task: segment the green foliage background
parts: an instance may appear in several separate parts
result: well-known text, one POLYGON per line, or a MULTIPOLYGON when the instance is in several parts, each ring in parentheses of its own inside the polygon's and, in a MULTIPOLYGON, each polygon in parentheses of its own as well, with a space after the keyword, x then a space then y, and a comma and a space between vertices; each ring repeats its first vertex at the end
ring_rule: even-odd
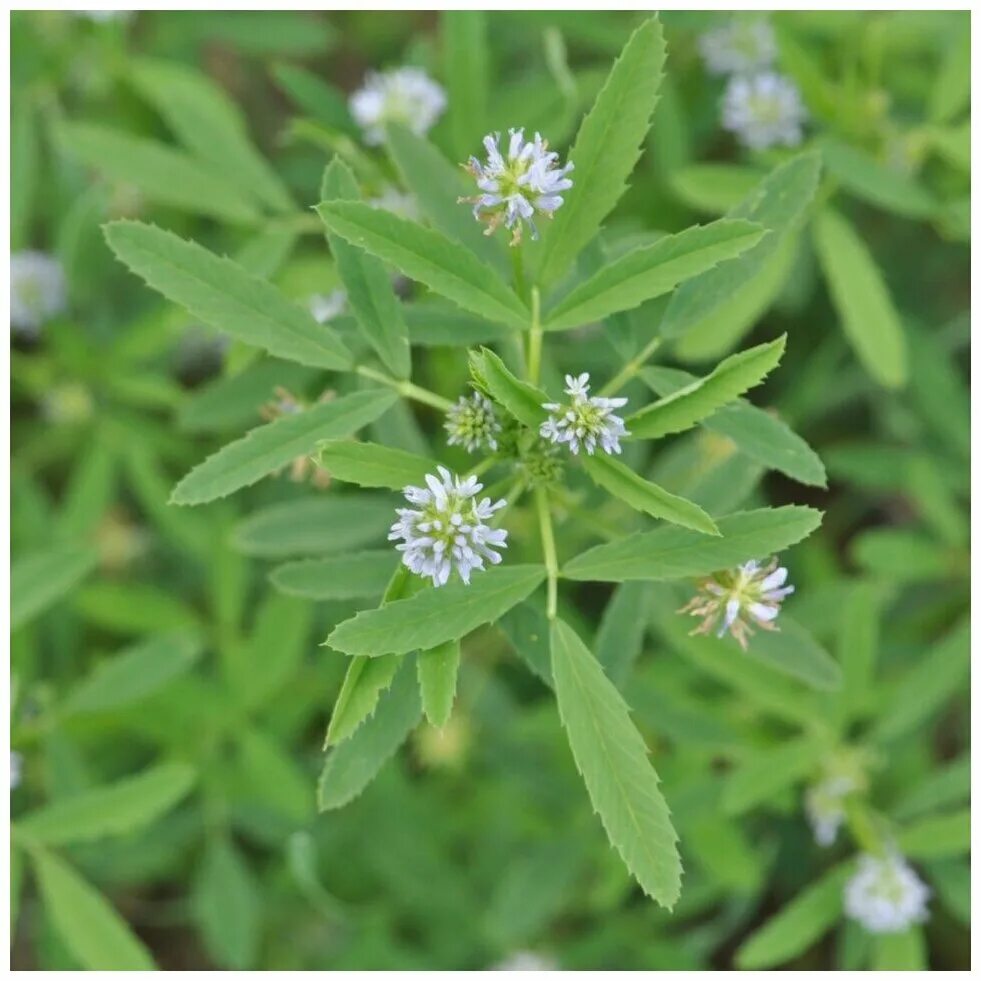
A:
MULTIPOLYGON (((478 13, 145 13, 102 23, 60 12, 12 13, 12 248, 54 252, 67 270, 69 308, 34 341, 12 341, 12 748, 23 755, 23 780, 12 793, 13 966, 27 968, 480 969, 530 949, 568 969, 966 967, 969 962, 968 556, 969 26, 966 13, 798 13, 775 14, 780 68, 798 84, 811 116, 806 145, 822 168, 816 194, 755 203, 745 195, 792 152, 743 153, 718 125, 719 82, 704 73, 695 42, 722 14, 664 12, 667 57, 656 114, 636 167, 625 145, 622 171, 595 178, 630 185, 598 238, 570 210, 540 267, 556 279, 581 246, 583 275, 611 264, 633 244, 729 213, 772 230, 758 248, 630 311, 610 305, 624 285, 570 293, 546 318, 546 332, 603 316, 606 329, 578 329, 543 372, 552 392, 563 370, 609 377, 638 352, 637 332, 656 320, 664 346, 630 391, 637 404, 674 391, 734 352, 787 335, 787 353, 764 387, 708 417, 698 430, 664 412, 644 420, 650 434, 670 436, 652 454, 631 443, 624 459, 713 516, 770 505, 809 504, 826 512, 821 529, 787 554, 796 593, 781 623, 798 659, 777 669, 765 644, 750 658, 728 643, 687 636, 686 585, 601 572, 610 552, 585 552, 596 527, 645 530, 602 497, 573 501, 557 535, 568 590, 549 662, 547 623, 526 603, 464 639, 456 701, 442 730, 424 721, 411 662, 398 669, 388 694, 400 707, 369 734, 382 756, 409 742, 373 779, 344 756, 317 813, 323 739, 348 659, 319 643, 384 589, 394 564, 383 550, 395 487, 415 454, 469 466, 459 449, 446 449, 438 410, 352 389, 312 412, 403 453, 373 491, 354 494, 264 475, 292 462, 282 428, 231 487, 222 464, 187 471, 255 425, 277 385, 316 400, 347 355, 299 324, 287 349, 266 344, 262 316, 285 317, 277 293, 237 283, 228 342, 144 286, 110 252, 101 225, 135 217, 228 256, 299 302, 340 285, 314 204, 399 175, 431 216, 493 265, 506 260, 469 217, 425 188, 466 187, 451 164, 477 151, 484 132, 524 124, 564 154, 640 14, 581 12, 478 13), (587 784, 602 765, 572 735, 586 705, 552 671, 589 676, 599 712, 629 704, 668 799, 686 873, 673 913, 654 906, 605 842, 564 736, 560 711, 587 784), (815 845, 801 803, 826 754, 847 744, 868 754, 869 798, 932 889, 930 922, 895 938, 874 938, 841 917, 841 887, 863 831, 860 816, 828 851, 815 845), (407 63, 422 65, 449 90, 449 109, 430 136, 439 153, 392 133, 392 156, 362 147, 345 102, 368 69, 407 63), (332 158, 334 187, 322 196, 321 173, 332 158), (355 570, 344 557, 369 549, 355 570)), ((512 294, 489 294, 470 312, 422 299, 377 313, 375 348, 398 379, 409 366, 384 327, 405 315, 414 380, 453 400, 469 379, 464 348, 500 342, 512 294)), ((116 224, 108 237, 115 251, 181 247, 136 225, 116 224)), ((336 261, 356 205, 327 206, 336 261)), ((534 512, 518 513, 512 540, 538 541, 534 512)), ((515 547, 512 570, 539 559, 532 546, 515 547)), ((628 558, 652 567, 656 538, 628 558)), ((474 362, 492 383, 493 355, 474 353, 474 362)), ((333 324, 347 341, 358 331, 349 314, 333 324)), ((428 691, 426 717, 446 696, 428 691)))

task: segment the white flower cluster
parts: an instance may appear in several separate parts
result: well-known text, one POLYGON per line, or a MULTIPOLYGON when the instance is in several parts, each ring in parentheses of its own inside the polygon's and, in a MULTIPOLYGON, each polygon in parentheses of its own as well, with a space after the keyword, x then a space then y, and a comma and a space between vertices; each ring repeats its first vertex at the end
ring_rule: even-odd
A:
POLYGON ((449 435, 448 441, 449 445, 462 445, 470 454, 481 448, 497 450, 498 446, 496 438, 502 428, 493 404, 486 396, 479 392, 475 392, 469 397, 462 397, 448 410, 444 426, 449 435))
POLYGON ((552 957, 531 951, 520 950, 512 953, 489 969, 496 971, 520 971, 524 972, 551 971, 559 971, 560 967, 557 961, 552 957))
POLYGON ((401 124, 417 135, 426 135, 445 110, 447 102, 444 90, 423 71, 413 67, 403 67, 382 73, 369 72, 363 86, 350 97, 349 105, 352 116, 363 132, 365 142, 371 146, 384 142, 384 125, 392 122, 401 124))
POLYGON ((892 852, 884 856, 863 855, 859 858, 857 870, 844 888, 844 908, 847 915, 858 922, 868 931, 879 934, 904 932, 911 925, 924 922, 929 916, 927 906, 930 890, 901 855, 892 852))
POLYGON ((319 324, 324 324, 342 314, 345 308, 347 300, 345 290, 335 290, 328 294, 312 294, 308 300, 308 308, 310 313, 319 324))
POLYGON ((622 419, 612 412, 628 403, 626 398, 589 397, 589 373, 584 373, 576 377, 565 375, 566 387, 563 391, 571 397, 569 404, 545 403, 541 406, 550 413, 549 417, 540 427, 540 437, 556 444, 567 443, 572 453, 577 455, 581 446, 591 456, 598 445, 608 454, 619 454, 621 450, 619 439, 629 434, 622 419))
POLYGON ((539 234, 533 220, 536 213, 550 218, 563 203, 562 192, 572 187, 572 181, 566 176, 575 168, 571 162, 558 166, 558 154, 548 150, 548 144, 537 131, 533 141, 525 141, 523 129, 510 129, 506 158, 499 149, 500 134, 490 134, 482 141, 488 157, 486 164, 482 164, 473 156, 466 167, 475 179, 481 194, 464 199, 474 205, 474 217, 488 224, 485 234, 491 234, 503 223, 512 233, 511 245, 520 243, 523 222, 528 222, 533 239, 539 234))
POLYGON ((65 277, 60 262, 52 256, 36 251, 22 251, 10 255, 11 328, 16 333, 29 338, 37 337, 44 323, 63 312, 67 305, 67 293, 65 277))
POLYGON ((845 818, 844 802, 847 796, 858 788, 856 780, 849 774, 830 775, 810 788, 805 793, 805 810, 816 841, 821 847, 831 847, 845 818))
POLYGON ((765 567, 753 559, 732 569, 718 572, 699 583, 699 592, 679 612, 702 617, 702 623, 691 633, 696 634, 708 633, 718 624, 716 635, 721 638, 729 631, 745 651, 753 631, 750 622, 764 629, 776 629, 773 623, 779 613, 782 600, 794 590, 794 586, 784 586, 788 575, 787 569, 778 565, 777 559, 773 557, 765 567))
POLYGON ((769 23, 761 19, 735 18, 728 23, 702 34, 698 40, 699 50, 709 72, 716 75, 750 75, 769 69, 776 59, 777 49, 774 33, 769 23))
POLYGON ((803 138, 803 125, 807 115, 796 86, 784 76, 772 72, 749 77, 732 77, 723 96, 722 111, 722 125, 733 132, 746 147, 755 150, 764 150, 774 146, 798 146, 803 138))
POLYGON ((506 548, 507 531, 491 528, 488 522, 495 512, 507 504, 503 499, 493 503, 488 497, 478 502, 475 497, 483 488, 474 475, 461 480, 444 467, 438 466, 438 475, 426 475, 426 488, 407 486, 404 490, 405 499, 415 507, 397 509, 398 519, 391 527, 389 540, 403 540, 395 548, 403 553, 403 564, 417 575, 430 578, 436 587, 446 584, 455 569, 464 583, 469 584, 472 570, 483 570, 485 560, 497 565, 502 559, 496 550, 506 548))

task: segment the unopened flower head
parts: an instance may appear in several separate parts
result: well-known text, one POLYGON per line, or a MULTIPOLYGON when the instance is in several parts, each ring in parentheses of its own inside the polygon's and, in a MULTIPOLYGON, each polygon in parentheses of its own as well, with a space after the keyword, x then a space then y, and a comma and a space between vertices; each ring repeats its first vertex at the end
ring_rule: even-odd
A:
POLYGON ((608 398, 597 396, 589 397, 589 373, 584 373, 576 377, 569 375, 565 376, 566 386, 565 391, 571 398, 568 403, 544 403, 543 407, 551 414, 539 429, 541 437, 555 444, 566 443, 574 455, 583 447, 589 455, 593 454, 598 444, 608 454, 619 454, 621 450, 619 441, 621 437, 629 435, 621 418, 614 413, 613 409, 619 409, 627 403, 627 398, 608 398))
POLYGON ((751 150, 764 150, 774 146, 797 146, 803 138, 802 125, 808 117, 797 88, 788 78, 775 73, 766 73, 751 77, 733 77, 728 84, 722 101, 722 126, 734 133, 742 144, 751 150))
POLYGON ((570 162, 558 167, 559 154, 548 150, 548 144, 537 131, 533 141, 525 141, 523 129, 511 129, 505 156, 499 148, 500 134, 490 134, 482 141, 488 157, 484 164, 472 156, 465 168, 475 179, 481 193, 473 197, 462 199, 473 204, 474 217, 488 225, 485 234, 491 234, 503 223, 512 233, 511 245, 520 243, 523 223, 528 222, 533 239, 538 237, 534 219, 535 213, 550 218, 563 202, 562 192, 572 187, 573 181, 566 176, 575 166, 570 162))
POLYGON ((867 753, 859 749, 846 747, 837 751, 823 762, 821 777, 805 791, 804 808, 816 841, 821 847, 829 847, 836 840, 838 832, 846 817, 845 807, 847 799, 852 795, 866 790, 868 784, 866 770, 870 760, 867 753))
POLYGON ((418 575, 430 578, 436 587, 446 584, 454 570, 467 585, 473 571, 483 569, 485 561, 498 565, 502 558, 495 549, 506 548, 507 531, 490 528, 488 523, 495 512, 507 504, 503 499, 494 503, 488 498, 477 501, 477 495, 483 488, 474 475, 461 480, 444 467, 438 466, 438 475, 426 475, 426 487, 407 486, 404 490, 406 501, 415 507, 397 509, 398 519, 391 527, 389 540, 402 542, 395 547, 403 553, 403 564, 418 575))
POLYGON ((26 337, 36 337, 44 323, 63 312, 67 304, 67 296, 65 276, 60 262, 52 256, 36 251, 24 251, 11 254, 10 261, 11 328, 14 332, 26 337))
POLYGON ((384 141, 384 128, 387 123, 400 123, 419 136, 428 132, 445 110, 447 102, 444 90, 423 71, 413 67, 403 67, 382 73, 369 72, 362 87, 352 95, 349 103, 352 116, 363 131, 365 142, 373 146, 384 141))
POLYGON ((494 451, 498 449, 497 436, 501 431, 502 427, 493 404, 486 396, 479 392, 474 392, 470 397, 462 397, 448 410, 444 427, 449 434, 448 443, 452 445, 461 445, 470 453, 482 448, 494 451))
POLYGON ((346 305, 346 293, 342 290, 335 290, 328 294, 312 294, 308 300, 308 309, 317 323, 324 324, 342 314, 346 305))
POLYGON ((930 890, 901 855, 892 852, 884 856, 863 855, 859 858, 857 870, 845 886, 844 895, 844 907, 846 915, 860 923, 868 931, 874 933, 893 933, 904 932, 912 925, 926 921, 929 917, 927 906, 930 890))
POLYGON ((778 566, 777 558, 773 558, 765 565, 751 560, 732 569, 718 572, 700 582, 698 593, 679 611, 702 618, 702 623, 691 633, 696 634, 708 633, 714 629, 719 638, 730 632, 744 650, 753 631, 751 624, 770 630, 776 629, 774 622, 779 613, 782 600, 795 590, 793 586, 785 585, 788 573, 786 568, 778 566))
POLYGON ((761 19, 744 19, 740 18, 706 32, 698 38, 698 47, 708 71, 715 75, 752 75, 769 69, 776 59, 777 48, 773 30, 767 22, 761 19))

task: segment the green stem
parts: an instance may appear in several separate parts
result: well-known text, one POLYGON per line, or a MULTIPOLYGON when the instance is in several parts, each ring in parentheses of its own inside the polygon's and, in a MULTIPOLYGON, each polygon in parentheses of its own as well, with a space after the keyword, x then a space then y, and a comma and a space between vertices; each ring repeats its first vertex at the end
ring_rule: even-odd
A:
POLYGON ((495 456, 491 456, 486 458, 467 471, 464 476, 467 477, 474 476, 479 477, 492 467, 497 462, 495 456))
POLYGON ((606 396, 618 390, 638 372, 661 345, 662 341, 661 337, 655 337, 633 358, 623 368, 617 375, 600 390, 599 395, 606 396))
MULTIPOLYGON (((510 507, 515 504, 528 487, 524 477, 519 477, 505 497, 505 507, 499 509, 490 523, 492 528, 497 528, 502 523, 505 516, 510 507)), ((495 494, 489 494, 493 498, 495 494)))
POLYGON ((519 244, 508 248, 511 258, 515 291, 523 301, 526 296, 526 285, 524 269, 523 247, 519 244))
POLYGON ((545 487, 539 486, 535 488, 535 499, 539 520, 543 554, 547 572, 547 616, 549 620, 555 620, 557 613, 557 592, 558 564, 547 491, 545 487))
POLYGON ((533 287, 531 292, 532 306, 532 318, 528 351, 528 376, 531 383, 537 385, 540 376, 543 334, 540 319, 540 294, 537 287, 533 287))
POLYGON ((379 382, 392 388, 405 397, 433 407, 442 412, 448 411, 454 405, 451 401, 428 390, 414 384, 407 380, 398 380, 384 373, 365 365, 358 365, 354 371, 362 376, 379 382))

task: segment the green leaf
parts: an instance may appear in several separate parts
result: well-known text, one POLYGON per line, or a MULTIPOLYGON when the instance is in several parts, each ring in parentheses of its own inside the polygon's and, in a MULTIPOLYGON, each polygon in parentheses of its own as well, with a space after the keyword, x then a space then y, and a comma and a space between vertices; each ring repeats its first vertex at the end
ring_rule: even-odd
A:
MULTIPOLYGON (((385 266, 376 258, 351 245, 342 238, 328 231, 327 238, 349 303, 365 336, 385 366, 398 378, 407 378, 411 369, 408 329, 402 317, 401 308, 385 266)), ((359 201, 361 196, 356 180, 343 161, 335 156, 324 172, 321 193, 325 199, 359 201)))
POLYGON ((864 151, 832 138, 821 142, 821 148, 825 164, 829 173, 841 183, 842 187, 857 197, 893 213, 912 218, 927 218, 937 210, 938 204, 926 190, 911 177, 881 163, 864 151))
POLYGON ((272 73, 276 81, 307 116, 334 130, 338 130, 352 136, 357 136, 357 127, 351 118, 346 99, 338 89, 324 81, 320 76, 297 65, 285 62, 272 66, 272 73))
POLYGON ((850 584, 840 615, 837 647, 843 674, 842 714, 846 720, 860 714, 873 688, 879 635, 879 622, 882 610, 881 591, 871 584, 864 582, 850 584))
POLYGON ((588 581, 665 580, 703 576, 759 556, 780 552, 806 537, 820 525, 822 512, 808 507, 785 506, 737 513, 721 518, 716 522, 722 538, 710 538, 696 532, 678 528, 664 528, 645 533, 636 533, 619 540, 592 548, 572 559, 561 571, 565 578, 588 581))
POLYGON ((440 19, 440 31, 443 50, 444 75, 449 96, 446 119, 455 155, 462 160, 467 158, 487 131, 486 117, 488 104, 489 82, 487 23, 487 13, 480 10, 443 10, 440 19))
POLYGON ((929 119, 935 123, 949 122, 957 118, 970 105, 971 77, 971 34, 969 16, 957 16, 961 22, 945 41, 943 59, 940 69, 933 77, 933 83, 929 98, 929 119))
POLYGON ((710 535, 720 535, 719 530, 710 516, 694 503, 671 493, 638 475, 623 463, 607 454, 599 454, 591 456, 585 456, 582 461, 585 470, 596 484, 636 509, 666 521, 710 535))
POLYGON ((14 251, 28 247, 31 234, 31 224, 34 220, 37 192, 40 182, 38 123, 33 99, 27 93, 17 94, 13 88, 10 108, 10 184, 18 190, 10 199, 10 249, 14 251))
POLYGON ((518 298, 503 282, 495 271, 462 246, 435 230, 426 228, 388 212, 360 203, 337 201, 324 201, 316 208, 328 230, 394 266, 410 278, 422 283, 464 309, 521 331, 530 324, 531 314, 518 298))
POLYGON ((778 364, 784 352, 786 334, 777 339, 736 354, 724 360, 708 375, 692 382, 628 418, 626 424, 633 438, 650 439, 684 431, 699 422, 710 417, 715 411, 735 399, 745 391, 759 384, 778 364))
POLYGON ((156 141, 135 137, 102 125, 77 122, 63 122, 58 125, 57 137, 70 154, 115 182, 135 185, 149 200, 185 211, 213 217, 235 224, 254 225, 260 220, 255 208, 221 173, 183 153, 156 141))
POLYGON ((531 594, 544 579, 545 569, 537 565, 496 566, 476 573, 469 585, 457 580, 439 588, 428 588, 407 599, 400 600, 375 610, 363 612, 337 626, 327 638, 326 645, 347 654, 373 656, 389 653, 402 654, 415 650, 425 650, 464 636, 482 624, 495 621, 509 609, 531 594))
POLYGON ((189 791, 196 777, 195 770, 189 765, 177 762, 160 764, 131 777, 59 800, 29 814, 18 822, 20 829, 32 839, 48 845, 58 845, 97 840, 108 836, 126 834, 145 827, 175 806, 189 791))
POLYGON ((622 689, 632 666, 641 652, 647 624, 647 609, 646 604, 648 588, 645 583, 630 582, 617 585, 604 611, 596 635, 596 657, 604 672, 617 687, 622 689))
POLYGON ((928 971, 928 963, 926 941, 922 926, 912 926, 902 933, 880 934, 874 937, 874 951, 872 969, 876 971, 928 971))
POLYGON ((863 366, 873 379, 884 386, 895 388, 905 384, 908 371, 906 344, 900 319, 887 287, 871 253, 853 228, 841 215, 828 208, 818 215, 814 227, 815 247, 846 337, 863 366))
POLYGON ((80 545, 57 545, 14 560, 10 570, 10 629, 17 629, 67 594, 96 566, 98 556, 94 548, 80 545))
POLYGON ((258 885, 245 859, 229 838, 216 837, 208 844, 195 878, 191 900, 191 910, 209 953, 216 962, 227 969, 246 970, 255 966, 261 933, 261 900, 258 885))
POLYGON ((153 971, 156 967, 148 949, 131 931, 123 917, 110 905, 106 899, 60 858, 40 848, 33 848, 31 854, 45 908, 62 940, 83 968, 92 971, 153 971))
POLYGON ((466 313, 455 306, 442 301, 430 302, 414 302, 404 308, 404 315, 409 327, 412 344, 418 346, 441 347, 471 347, 478 344, 500 341, 513 336, 511 330, 482 318, 466 313))
POLYGON ((700 212, 715 215, 723 214, 735 207, 757 186, 764 175, 756 169, 728 163, 696 163, 681 167, 671 173, 668 179, 672 191, 683 203, 700 212))
POLYGON ((332 437, 347 436, 381 416, 398 398, 392 390, 379 388, 354 393, 332 401, 320 403, 295 415, 288 415, 250 431, 246 436, 224 447, 193 469, 175 486, 170 503, 182 505, 199 505, 227 496, 290 464, 296 458, 310 455, 320 441, 332 437))
POLYGON ((142 95, 161 115, 180 140, 196 157, 212 166, 221 177, 245 195, 254 196, 275 211, 289 211, 293 206, 289 194, 271 166, 256 150, 249 137, 242 113, 221 88, 202 73, 176 62, 137 57, 129 62, 131 80, 142 95))
POLYGON ((394 518, 394 509, 390 500, 383 496, 348 494, 348 495, 310 497, 274 505, 257 512, 236 527, 233 538, 234 547, 248 555, 273 558, 295 555, 315 555, 319 553, 337 553, 376 542, 384 537, 394 518))
POLYGON ((650 245, 637 248, 601 269, 589 279, 575 288, 544 319, 545 330, 562 330, 601 320, 616 312, 632 309, 649 300, 669 292, 682 282, 702 273, 723 261, 736 257, 759 242, 766 232, 759 226, 743 220, 724 219, 705 226, 694 226, 678 234, 665 236, 650 245))
POLYGON ((787 236, 798 224, 817 190, 821 161, 819 154, 811 152, 795 157, 773 170, 727 217, 752 221, 772 231, 756 245, 734 260, 730 260, 684 283, 673 295, 660 327, 661 335, 667 339, 676 339, 712 314, 728 305, 734 295, 765 270, 774 254, 786 248, 787 236))
POLYGON ((276 567, 270 574, 270 580, 275 587, 286 594, 314 600, 332 600, 380 596, 391 577, 397 560, 396 554, 390 549, 349 554, 323 559, 292 562, 276 567))
POLYGON ((386 128, 386 147, 405 184, 417 200, 424 215, 433 225, 447 236, 465 246, 475 255, 496 267, 502 266, 502 248, 497 240, 484 234, 482 224, 474 219, 470 208, 460 203, 459 198, 474 192, 474 185, 466 180, 461 169, 449 161, 426 139, 413 133, 404 126, 390 123, 386 128))
POLYGON ((783 790, 805 780, 821 759, 824 748, 820 742, 810 737, 801 737, 785 742, 775 747, 757 751, 748 757, 725 778, 722 800, 722 805, 726 814, 735 816, 743 814, 754 807, 772 802, 783 790))
POLYGON ((636 164, 657 103, 665 56, 665 44, 660 22, 652 17, 635 30, 617 59, 591 110, 582 122, 569 158, 574 165, 573 186, 566 194, 545 236, 538 279, 544 287, 556 282, 566 273, 577 256, 595 235, 626 189, 628 179, 636 164))
POLYGON ((897 835, 897 844, 903 855, 914 859, 939 858, 967 854, 971 847, 971 815, 969 807, 952 813, 926 817, 899 831, 897 835))
POLYGON ((963 804, 970 800, 971 792, 971 762, 969 753, 965 753, 959 758, 936 769, 909 786, 892 809, 892 815, 898 820, 906 820, 919 817, 930 812, 946 808, 953 804, 963 804))
POLYGON ((344 440, 327 440, 318 446, 317 460, 319 465, 330 473, 336 479, 365 487, 401 490, 408 485, 422 485, 427 474, 436 472, 436 462, 414 454, 375 443, 344 440))
POLYGON ((329 751, 318 786, 318 806, 321 811, 340 808, 359 795, 420 721, 422 713, 419 691, 410 659, 401 658, 392 686, 380 697, 375 713, 347 741, 329 751))
POLYGON ((485 348, 470 353, 471 372, 478 386, 482 388, 497 402, 505 407, 517 420, 536 430, 549 414, 542 406, 550 400, 544 392, 527 382, 518 379, 495 353, 485 348))
POLYGON ((742 970, 759 970, 788 962, 805 951, 837 922, 842 914, 842 895, 845 884, 852 873, 851 866, 839 864, 799 894, 751 935, 736 952, 736 964, 742 970))
POLYGON ((69 712, 82 713, 106 711, 144 699, 157 692, 188 671, 198 659, 203 649, 203 644, 199 635, 193 631, 185 630, 148 638, 101 662, 85 677, 80 681, 68 701, 66 708, 69 712))
POLYGON ((461 652, 460 640, 451 640, 425 651, 420 651, 417 657, 418 678, 423 708, 426 716, 431 725, 437 728, 443 728, 450 719, 456 691, 461 652))
POLYGON ((351 355, 326 325, 317 324, 309 313, 288 300, 267 281, 249 273, 229 259, 219 257, 200 246, 153 226, 130 221, 115 221, 105 226, 105 235, 111 249, 129 269, 170 300, 182 306, 203 322, 247 344, 264 349, 274 356, 320 368, 342 371, 351 365, 351 355))
POLYGON ((543 604, 532 601, 526 601, 516 605, 501 617, 497 625, 504 633, 515 652, 535 675, 549 687, 553 687, 550 660, 549 637, 549 622, 546 617, 543 604))
POLYGON ((751 639, 747 655, 760 660, 779 671, 800 680, 814 688, 827 691, 837 690, 842 685, 842 673, 838 663, 815 639, 812 634, 784 612, 778 619, 776 631, 759 630, 751 639))
POLYGON ((626 703, 574 631, 560 619, 551 626, 551 663, 560 717, 567 734, 576 764, 585 782, 595 811, 599 814, 608 837, 643 890, 665 908, 673 907, 679 895, 682 868, 668 808, 660 790, 658 777, 649 760, 647 747, 630 719, 626 703))
MULTIPOLYGON (((774 414, 741 399, 737 399, 700 421, 700 425, 731 440, 743 455, 767 467, 776 470, 802 483, 823 487, 827 485, 827 476, 821 459, 809 445, 774 414)), ((641 370, 640 377, 658 395, 671 395, 698 381, 696 377, 683 371, 658 366, 641 370)))

